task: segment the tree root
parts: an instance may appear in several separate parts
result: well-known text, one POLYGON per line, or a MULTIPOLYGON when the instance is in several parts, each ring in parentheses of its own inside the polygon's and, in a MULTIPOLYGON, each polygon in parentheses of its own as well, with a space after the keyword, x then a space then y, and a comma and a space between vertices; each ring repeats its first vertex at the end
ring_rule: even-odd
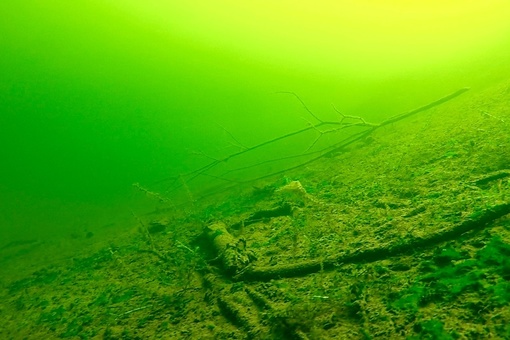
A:
POLYGON ((263 339, 282 338, 288 338, 302 340, 308 340, 306 334, 288 322, 286 317, 274 307, 268 299, 254 289, 246 285, 242 288, 225 282, 213 274, 208 274, 204 276, 204 285, 208 290, 209 300, 215 300, 223 315, 233 324, 239 327, 247 334, 249 339, 263 339), (276 318, 279 322, 274 322, 276 318))
POLYGON ((454 239, 468 232, 478 231, 483 229, 488 225, 496 220, 510 213, 510 203, 503 203, 489 208, 473 214, 470 218, 448 230, 434 234, 425 238, 415 238, 399 244, 396 244, 386 247, 361 250, 353 253, 346 251, 337 256, 332 257, 322 260, 311 260, 298 263, 274 266, 270 267, 261 267, 251 266, 233 277, 239 281, 267 281, 281 278, 302 276, 324 270, 330 270, 343 264, 354 263, 372 262, 395 256, 411 253, 418 249, 430 247, 443 242, 454 239))

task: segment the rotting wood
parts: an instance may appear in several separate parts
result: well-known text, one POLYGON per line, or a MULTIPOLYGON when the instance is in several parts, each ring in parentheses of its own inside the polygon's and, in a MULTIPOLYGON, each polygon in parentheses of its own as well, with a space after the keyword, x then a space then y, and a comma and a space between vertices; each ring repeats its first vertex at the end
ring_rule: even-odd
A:
POLYGON ((482 229, 499 218, 504 216, 510 214, 510 203, 503 203, 473 214, 470 218, 448 230, 434 234, 425 238, 415 238, 403 243, 391 245, 387 247, 368 249, 352 252, 346 251, 337 256, 331 257, 321 260, 313 260, 290 264, 280 265, 269 267, 261 267, 251 266, 233 278, 236 280, 241 281, 267 281, 272 279, 276 279, 301 276, 325 270, 330 270, 343 264, 372 262, 391 257, 404 254, 411 253, 418 249, 434 246, 442 242, 448 241, 456 238, 467 232, 478 231, 482 229))
POLYGON ((207 299, 212 302, 216 302, 221 312, 230 322, 246 332, 249 339, 267 339, 282 338, 285 334, 285 338, 289 337, 293 339, 307 340, 309 338, 300 329, 288 322, 288 318, 263 295, 248 285, 244 285, 243 289, 234 288, 233 284, 211 273, 203 276, 204 286, 208 290, 207 299), (269 322, 268 318, 278 318, 279 322, 269 322))
POLYGON ((496 171, 488 175, 486 175, 478 179, 473 181, 472 183, 477 186, 484 186, 488 184, 493 181, 498 180, 505 178, 510 177, 510 170, 506 169, 496 171))
POLYGON ((242 239, 235 239, 227 230, 227 226, 222 222, 217 222, 206 227, 204 231, 205 236, 211 243, 221 262, 226 273, 233 275, 241 270, 241 269, 246 267, 254 258, 250 251, 246 250, 246 242, 242 239))

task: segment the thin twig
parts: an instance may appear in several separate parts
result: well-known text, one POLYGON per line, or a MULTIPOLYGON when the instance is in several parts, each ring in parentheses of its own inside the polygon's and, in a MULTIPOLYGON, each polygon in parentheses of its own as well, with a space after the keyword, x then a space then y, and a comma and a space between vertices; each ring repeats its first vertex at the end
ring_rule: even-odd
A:
POLYGON ((288 94, 290 94, 294 96, 302 105, 308 113, 321 123, 324 122, 314 114, 307 106, 304 102, 295 92, 285 91, 279 91, 275 93, 288 94))
POLYGON ((243 149, 249 149, 245 145, 240 142, 239 141, 233 134, 224 127, 218 123, 215 123, 219 126, 237 143, 237 146, 242 148, 243 149))
POLYGON ((146 305, 148 306, 144 306, 133 309, 120 314, 117 316, 116 320, 122 316, 124 316, 132 313, 138 311, 151 307, 153 306, 151 305, 146 305))

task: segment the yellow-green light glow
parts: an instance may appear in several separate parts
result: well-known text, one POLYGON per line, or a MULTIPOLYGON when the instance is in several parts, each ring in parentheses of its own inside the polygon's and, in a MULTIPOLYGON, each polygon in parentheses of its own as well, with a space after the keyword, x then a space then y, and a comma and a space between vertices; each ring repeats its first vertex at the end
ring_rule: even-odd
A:
POLYGON ((130 11, 138 17, 171 33, 201 44, 205 44, 236 53, 245 57, 281 65, 333 72, 337 70, 345 72, 353 68, 358 75, 361 68, 366 71, 393 72, 431 66, 474 56, 510 37, 510 2, 501 0, 439 0, 421 1, 389 0, 385 1, 355 0, 328 0, 310 1, 288 0, 256 0, 252 1, 224 0, 211 1, 207 0, 171 1, 155 0, 123 0, 116 5, 130 11))

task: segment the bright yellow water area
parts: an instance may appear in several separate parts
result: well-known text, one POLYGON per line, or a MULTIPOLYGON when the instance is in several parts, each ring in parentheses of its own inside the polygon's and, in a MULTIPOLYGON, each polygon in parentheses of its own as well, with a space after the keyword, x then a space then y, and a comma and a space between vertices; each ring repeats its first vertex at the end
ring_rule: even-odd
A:
POLYGON ((183 2, 171 2, 158 0, 138 1, 130 0, 124 1, 110 0, 111 3, 146 22, 157 26, 173 35, 177 32, 187 39, 221 49, 236 51, 240 56, 270 63, 289 68, 296 67, 327 73, 350 72, 358 76, 364 71, 368 74, 375 72, 379 75, 423 70, 435 65, 463 61, 467 58, 479 57, 508 37, 510 33, 510 2, 498 0, 480 1, 441 0, 429 1, 371 1, 367 0, 275 1, 268 0, 246 1, 222 0, 218 1, 194 0, 183 2))

